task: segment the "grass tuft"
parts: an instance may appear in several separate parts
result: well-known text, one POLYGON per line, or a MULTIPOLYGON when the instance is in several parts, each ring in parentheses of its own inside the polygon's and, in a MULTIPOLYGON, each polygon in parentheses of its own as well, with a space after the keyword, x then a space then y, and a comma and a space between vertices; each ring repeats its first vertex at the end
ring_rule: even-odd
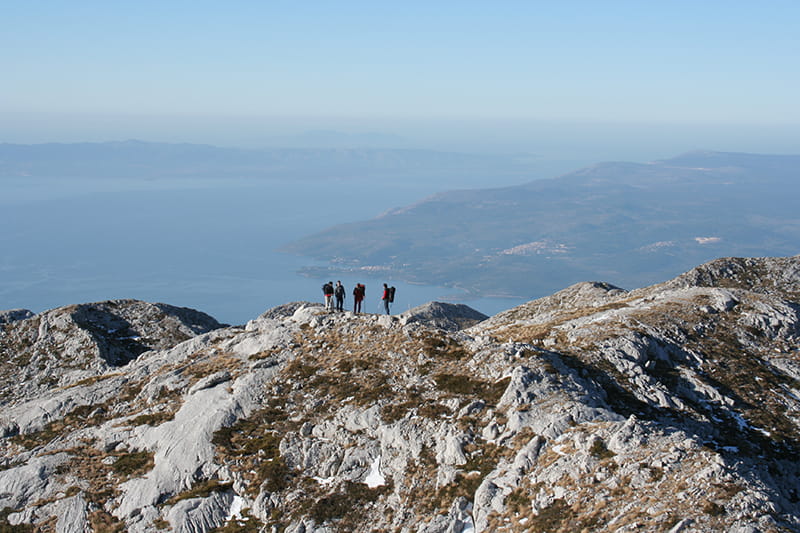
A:
POLYGON ((112 465, 112 469, 117 475, 128 478, 146 473, 154 467, 154 453, 147 451, 137 451, 121 455, 117 459, 112 465))
POLYGON ((232 482, 223 482, 213 479, 215 480, 206 480, 195 485, 190 489, 174 496, 165 502, 165 505, 173 505, 180 501, 195 498, 204 498, 209 496, 215 492, 223 492, 229 490, 232 486, 232 482))

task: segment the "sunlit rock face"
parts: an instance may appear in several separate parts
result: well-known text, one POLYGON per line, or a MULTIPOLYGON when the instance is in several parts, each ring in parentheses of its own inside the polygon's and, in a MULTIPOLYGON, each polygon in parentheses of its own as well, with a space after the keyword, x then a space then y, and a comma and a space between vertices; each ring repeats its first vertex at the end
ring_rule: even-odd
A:
POLYGON ((202 313, 131 301, 74 306, 9 321, 3 324, 4 403, 0 415, 0 526, 57 531, 208 531, 225 527, 238 531, 397 531, 420 532, 501 531, 795 531, 800 525, 797 451, 800 447, 800 258, 717 259, 660 285, 629 291, 600 282, 585 282, 488 318, 462 305, 431 303, 398 316, 325 312, 319 305, 297 303, 270 310, 242 327, 223 327, 202 313))
POLYGON ((131 300, 115 300, 104 302, 66 306, 35 315, 29 311, 21 310, 0 313, 0 317, 11 316, 16 318, 0 324, 2 328, 0 366, 0 405, 26 398, 37 391, 43 393, 55 386, 66 386, 120 369, 146 351, 166 349, 197 335, 222 327, 216 320, 204 313, 191 309, 131 300))

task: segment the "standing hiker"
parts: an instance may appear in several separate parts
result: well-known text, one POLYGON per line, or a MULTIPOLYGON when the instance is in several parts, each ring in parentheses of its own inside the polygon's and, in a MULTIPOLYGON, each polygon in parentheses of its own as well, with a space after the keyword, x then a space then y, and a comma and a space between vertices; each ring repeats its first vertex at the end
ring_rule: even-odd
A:
POLYGON ((365 284, 357 283, 353 291, 354 301, 354 313, 361 313, 362 303, 365 297, 365 284))
POLYGON ((343 308, 345 296, 345 289, 341 283, 341 281, 337 281, 337 283, 334 292, 336 304, 336 311, 343 311, 343 308))
POLYGON ((324 284, 322 288, 325 300, 325 306, 326 310, 332 310, 333 306, 333 301, 334 289, 332 281, 327 282, 329 283, 324 284))
POLYGON ((382 299, 387 316, 390 314, 390 303, 392 303, 394 299, 395 287, 389 287, 385 282, 383 285, 384 289, 382 299))

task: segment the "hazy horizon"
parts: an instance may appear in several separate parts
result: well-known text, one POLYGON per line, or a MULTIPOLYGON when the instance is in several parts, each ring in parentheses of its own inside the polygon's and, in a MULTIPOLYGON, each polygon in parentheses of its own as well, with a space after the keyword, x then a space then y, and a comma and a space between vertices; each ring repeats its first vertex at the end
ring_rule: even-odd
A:
MULTIPOLYGON (((482 155, 518 156, 529 162, 531 174, 515 182, 553 177, 597 163, 610 161, 651 162, 698 150, 771 154, 800 154, 800 125, 649 124, 558 121, 496 121, 480 120, 381 121, 289 120, 278 122, 253 118, 220 118, 120 117, 109 127, 107 119, 59 115, 38 117, 38 122, 27 115, 9 119, 10 114, 0 114, 0 143, 25 144, 133 141, 200 144, 229 148, 260 149, 282 148, 331 149, 364 148, 395 149, 416 149, 482 155)), ((484 186, 467 182, 465 186, 484 186)))
POLYGON ((800 3, 778 0, 764 4, 677 1, 662 5, 627 1, 546 3, 512 1, 496 7, 472 2, 406 3, 399 7, 355 0, 312 8, 286 3, 218 5, 210 2, 113 4, 92 0, 78 3, 6 5, 0 51, 6 77, 0 89, 0 142, 24 143, 126 140, 202 143, 235 147, 314 146, 306 132, 333 130, 357 138, 377 134, 378 145, 478 152, 523 152, 583 161, 617 159, 647 160, 695 149, 796 154, 800 148, 800 107, 795 104, 800 72, 792 67, 800 53, 794 22, 800 18, 800 3))
MULTIPOLYGON (((371 187, 359 205, 352 201, 359 187, 334 187, 310 206, 296 188, 279 193, 294 205, 281 205, 297 222, 264 210, 277 192, 263 186, 242 213, 236 194, 220 179, 216 196, 201 183, 182 183, 178 189, 126 184, 130 189, 109 191, 79 179, 61 189, 20 179, 5 179, 1 201, 7 251, 0 261, 0 296, 9 295, 23 307, 29 290, 48 298, 55 291, 68 289, 77 301, 93 299, 134 271, 128 264, 154 266, 143 258, 176 251, 159 238, 182 242, 181 228, 199 227, 228 245, 229 234, 241 239, 235 252, 190 250, 192 261, 180 255, 166 261, 167 272, 148 271, 144 296, 160 299, 158 289, 185 275, 186 302, 210 303, 229 297, 225 314, 237 304, 226 275, 256 258, 239 286, 242 293, 253 292, 248 280, 265 278, 268 253, 250 249, 253 232, 270 233, 271 246, 288 233, 319 231, 330 224, 364 219, 440 190, 511 185, 560 175, 602 161, 649 162, 696 150, 777 154, 800 154, 800 69, 793 68, 800 54, 796 31, 800 2, 781 0, 758 4, 683 0, 657 4, 627 0, 551 2, 408 2, 396 5, 354 0, 329 4, 177 2, 140 1, 134 4, 87 1, 75 3, 6 3, 0 46, 5 81, 0 86, 0 143, 31 144, 137 140, 248 148, 408 148, 501 156, 524 169, 494 174, 482 167, 467 178, 457 169, 435 176, 423 168, 413 176, 358 177, 371 187), (111 218, 119 236, 92 218, 95 211, 111 218), (154 221, 140 221, 141 209, 159 205, 154 221), (84 277, 84 265, 111 263, 84 277), (69 228, 66 242, 52 232, 69 228), (191 196, 203 209, 181 203, 191 196), (218 223, 209 213, 228 218, 218 223)), ((202 249, 205 236, 192 235, 189 242, 202 249)))

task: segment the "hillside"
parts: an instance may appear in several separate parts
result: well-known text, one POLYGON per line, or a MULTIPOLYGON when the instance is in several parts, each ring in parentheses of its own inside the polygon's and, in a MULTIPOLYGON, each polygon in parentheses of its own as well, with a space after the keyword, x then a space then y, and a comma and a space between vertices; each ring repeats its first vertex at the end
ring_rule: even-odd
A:
POLYGON ((676 275, 694 266, 720 256, 779 256, 796 254, 800 245, 800 226, 795 205, 800 181, 800 156, 702 152, 692 152, 672 159, 642 164, 621 162, 602 163, 552 179, 538 180, 511 187, 444 192, 368 221, 339 225, 289 244, 285 251, 330 262, 328 267, 308 267, 304 272, 319 278, 380 270, 385 276, 432 285, 456 287, 473 296, 508 296, 527 299, 544 296, 570 284, 598 277, 621 286, 644 286, 676 275))
MULTIPOLYGON (((601 282, 583 282, 486 319, 465 306, 432 303, 396 316, 325 312, 319 305, 296 303, 272 309, 240 328, 209 323, 193 330, 172 319, 162 319, 163 345, 155 341, 125 358, 103 357, 102 338, 87 336, 87 321, 75 320, 77 306, 31 316, 23 312, 5 313, 1 339, 5 375, 19 377, 2 382, 4 403, 0 423, 0 527, 23 531, 282 531, 291 532, 378 531, 424 532, 515 531, 790 532, 800 527, 800 256, 781 258, 727 258, 705 263, 667 282, 630 291, 601 282)), ((132 330, 116 338, 144 336, 134 312, 153 313, 153 305, 124 300, 87 306, 125 316, 132 330)))

